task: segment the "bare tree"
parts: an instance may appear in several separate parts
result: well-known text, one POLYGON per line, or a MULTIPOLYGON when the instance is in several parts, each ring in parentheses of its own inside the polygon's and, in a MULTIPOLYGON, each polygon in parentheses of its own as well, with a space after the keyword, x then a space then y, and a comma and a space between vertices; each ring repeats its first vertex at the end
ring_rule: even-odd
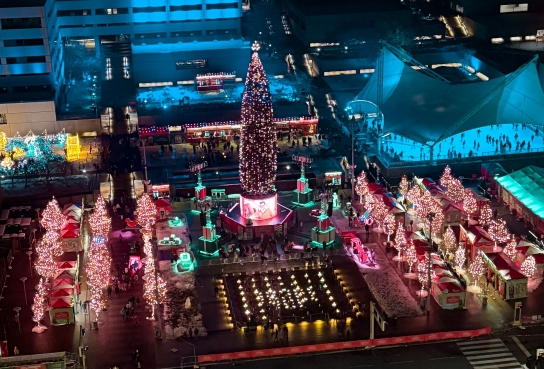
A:
POLYGON ((291 88, 291 95, 294 100, 304 100, 315 91, 314 87, 313 82, 311 77, 305 73, 301 72, 296 73, 291 73, 287 74, 285 79, 288 84, 291 88))
POLYGON ((82 80, 85 76, 96 73, 100 68, 100 58, 96 56, 96 53, 94 49, 90 50, 87 49, 84 44, 76 40, 65 39, 63 46, 63 54, 65 66, 65 77, 69 82, 82 80))

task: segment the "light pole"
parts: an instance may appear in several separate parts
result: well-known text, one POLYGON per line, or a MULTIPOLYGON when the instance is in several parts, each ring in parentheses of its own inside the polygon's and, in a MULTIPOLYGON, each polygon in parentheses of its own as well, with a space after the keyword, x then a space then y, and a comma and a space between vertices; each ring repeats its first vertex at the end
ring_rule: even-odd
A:
POLYGON ((29 265, 31 279, 33 276, 32 266, 31 257, 33 253, 30 249, 29 251, 26 251, 27 257, 28 255, 29 265))
POLYGON ((17 321, 20 334, 21 334, 20 319, 20 315, 19 313, 21 309, 21 307, 14 307, 13 309, 16 313, 16 317, 17 321))
POLYGON ((27 296, 26 291, 26 283, 27 277, 21 277, 20 279, 23 284, 24 295, 25 299, 25 305, 28 306, 27 296))
POLYGON ((354 133, 354 127, 357 123, 357 122, 354 117, 350 120, 351 130, 351 170, 352 168, 350 181, 351 185, 351 194, 352 204, 355 198, 355 190, 354 183, 355 175, 354 171, 356 167, 355 165, 354 154, 354 140, 355 142, 354 133))

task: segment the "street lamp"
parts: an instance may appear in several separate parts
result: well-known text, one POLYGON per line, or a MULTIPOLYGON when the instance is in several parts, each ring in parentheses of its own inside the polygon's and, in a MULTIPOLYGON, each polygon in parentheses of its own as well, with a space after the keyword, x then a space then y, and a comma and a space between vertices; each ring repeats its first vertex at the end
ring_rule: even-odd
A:
POLYGON ((17 321, 20 334, 21 334, 20 319, 20 315, 19 313, 21 309, 21 307, 14 307, 13 309, 16 313, 16 317, 17 321))
POLYGON ((33 276, 32 266, 31 257, 33 253, 30 249, 29 251, 26 251, 27 257, 28 255, 29 265, 31 279, 33 276))
POLYGON ((26 283, 25 283, 27 279, 27 277, 21 277, 20 279, 23 284, 24 295, 25 299, 25 305, 28 306, 27 296, 26 291, 26 283))

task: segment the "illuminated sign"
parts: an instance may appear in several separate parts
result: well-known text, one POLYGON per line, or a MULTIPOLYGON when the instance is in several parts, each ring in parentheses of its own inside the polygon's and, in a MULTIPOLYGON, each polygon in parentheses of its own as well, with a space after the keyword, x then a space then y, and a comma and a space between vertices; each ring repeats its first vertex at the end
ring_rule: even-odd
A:
POLYGON ((194 60, 176 61, 176 69, 189 69, 200 68, 204 68, 208 66, 208 60, 206 59, 197 59, 199 60, 194 60))
POLYGON ((257 199, 244 198, 242 195, 240 198, 240 205, 241 213, 242 217, 247 218, 254 220, 264 220, 272 218, 277 215, 277 195, 266 198, 261 199, 257 199))

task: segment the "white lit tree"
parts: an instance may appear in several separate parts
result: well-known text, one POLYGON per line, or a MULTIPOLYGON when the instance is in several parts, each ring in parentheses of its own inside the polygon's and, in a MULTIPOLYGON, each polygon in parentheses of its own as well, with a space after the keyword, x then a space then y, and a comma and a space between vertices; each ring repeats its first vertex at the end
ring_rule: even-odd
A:
POLYGON ((517 247, 516 249, 517 243, 513 234, 510 240, 507 244, 505 248, 503 250, 504 254, 505 254, 514 262, 517 255, 517 247))
POLYGON ((388 214, 389 210, 385 204, 382 198, 376 198, 372 211, 372 215, 374 219, 377 223, 378 224, 378 228, 381 229, 385 216, 388 214))
POLYGON ((369 192, 368 186, 368 182, 365 171, 363 170, 357 178, 355 189, 356 192, 359 196, 360 202, 362 205, 364 196, 368 194, 369 192))
POLYGON ((451 173, 451 168, 447 165, 444 169, 444 170, 439 180, 439 184, 443 187, 447 189, 448 186, 450 182, 453 178, 453 176, 451 173))
POLYGON ((496 220, 492 220, 489 227, 488 232, 492 240, 495 244, 495 248, 497 245, 497 243, 502 243, 507 241, 510 237, 510 235, 506 225, 505 221, 501 219, 496 220))
POLYGON ((456 244, 456 238, 454 233, 450 226, 448 226, 443 238, 443 246, 446 251, 446 253, 448 253, 455 248, 456 244))
POLYGON ((402 223, 403 222, 399 222, 396 230, 394 246, 397 250, 399 254, 393 258, 401 262, 402 258, 402 255, 401 255, 406 245, 406 238, 405 229, 402 223))
POLYGON ((462 203, 463 199, 464 199, 465 195, 464 187, 459 179, 454 178, 450 180, 448 185, 446 189, 445 195, 452 201, 457 204, 458 204, 462 203))
POLYGON ((533 256, 529 255, 520 266, 521 271, 525 276, 530 277, 534 276, 536 272, 536 262, 533 256))
POLYGON ((44 281, 42 277, 36 289, 36 291, 32 307, 33 315, 32 320, 38 324, 31 330, 36 333, 40 333, 47 329, 45 326, 41 325, 41 322, 44 316, 46 307, 46 301, 48 290, 44 281))
POLYGON ((465 250, 463 246, 459 245, 455 253, 455 257, 454 260, 455 264, 460 272, 463 268, 465 264, 466 259, 465 250))
POLYGON ((363 201, 363 205, 367 212, 371 213, 375 202, 375 198, 372 194, 368 193, 365 195, 364 196, 363 201))
POLYGON ((474 286, 477 286, 478 281, 481 276, 483 273, 484 269, 484 265, 483 258, 482 259, 481 251, 478 251, 478 253, 474 260, 470 265, 468 269, 468 271, 472 277, 474 281, 474 286))
POLYGON ((391 235, 395 232, 395 220, 393 215, 392 214, 388 214, 384 217, 383 224, 384 232, 387 236, 387 241, 389 244, 391 235))
POLYGON ((408 264, 409 268, 409 270, 408 274, 412 274, 412 269, 413 265, 417 262, 417 257, 415 247, 414 245, 410 245, 406 250, 405 255, 405 259, 408 264))
POLYGON ((463 200, 463 210, 469 220, 472 216, 472 215, 476 213, 478 209, 477 202, 472 193, 472 191, 467 191, 463 200))
POLYGON ((399 193, 404 197, 402 198, 406 197, 407 194, 409 190, 409 186, 408 181, 406 175, 404 175, 401 180, 398 187, 399 193))
POLYGON ((492 219, 492 211, 491 207, 487 204, 485 204, 481 209, 480 213, 479 220, 480 225, 485 226, 483 227, 488 226, 492 219))

